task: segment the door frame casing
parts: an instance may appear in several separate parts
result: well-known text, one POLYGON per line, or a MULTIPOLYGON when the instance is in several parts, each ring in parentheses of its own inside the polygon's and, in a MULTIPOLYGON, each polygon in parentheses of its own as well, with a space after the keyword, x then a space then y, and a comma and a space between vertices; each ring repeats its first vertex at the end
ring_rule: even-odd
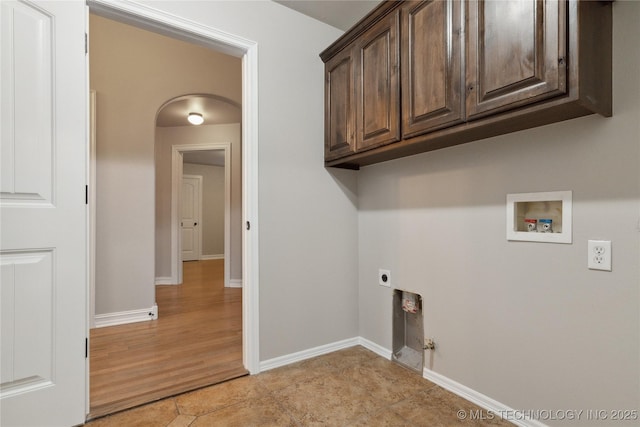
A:
MULTIPOLYGON (((89 116, 88 123, 89 134, 88 136, 89 148, 87 175, 87 190, 88 194, 87 203, 87 214, 88 242, 87 242, 89 253, 87 258, 88 262, 88 276, 89 290, 88 294, 89 318, 88 324, 90 329, 95 328, 95 287, 96 273, 95 269, 96 259, 96 225, 97 211, 96 207, 97 199, 96 195, 97 183, 96 177, 97 177, 96 116, 96 109, 97 95, 95 90, 89 90, 89 116)), ((89 20, 89 14, 87 9, 87 23, 89 20)), ((87 368, 87 378, 89 374, 89 368, 87 368)), ((87 77, 90 73, 87 69, 87 77)), ((89 330, 86 335, 89 336, 89 330)))
POLYGON ((243 223, 248 227, 243 227, 242 248, 243 265, 242 269, 243 283, 242 299, 243 339, 243 365, 252 374, 260 373, 259 354, 259 243, 258 198, 258 47, 257 43, 248 39, 161 11, 145 5, 126 0, 115 2, 108 0, 87 0, 91 12, 111 19, 178 39, 210 48, 242 59, 242 201, 243 223))
POLYGON ((213 143, 189 144, 178 144, 172 145, 171 164, 171 216, 170 220, 171 234, 171 284, 181 284, 183 279, 182 274, 182 248, 180 218, 181 185, 183 175, 183 153, 214 150, 224 150, 225 168, 225 200, 224 257, 224 287, 230 287, 230 264, 231 256, 230 249, 231 175, 232 170, 231 159, 231 143, 227 142, 213 143))

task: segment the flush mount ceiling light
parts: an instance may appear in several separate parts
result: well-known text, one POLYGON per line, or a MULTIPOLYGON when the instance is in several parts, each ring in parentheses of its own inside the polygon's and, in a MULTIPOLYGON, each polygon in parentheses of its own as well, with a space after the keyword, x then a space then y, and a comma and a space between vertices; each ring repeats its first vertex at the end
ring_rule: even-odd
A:
POLYGON ((188 120, 191 124, 195 125, 199 125, 203 123, 204 121, 202 114, 192 112, 188 114, 188 120))

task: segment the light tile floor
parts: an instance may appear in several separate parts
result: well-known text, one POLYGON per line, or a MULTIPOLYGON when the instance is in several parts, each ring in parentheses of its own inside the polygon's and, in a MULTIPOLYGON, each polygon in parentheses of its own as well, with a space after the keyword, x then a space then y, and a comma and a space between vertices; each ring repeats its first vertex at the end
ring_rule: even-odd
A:
POLYGON ((129 427, 148 426, 177 427, 226 426, 442 426, 512 426, 509 423, 423 378, 418 374, 358 346, 324 355, 252 376, 248 376, 176 396, 89 422, 88 427, 124 426, 129 427))

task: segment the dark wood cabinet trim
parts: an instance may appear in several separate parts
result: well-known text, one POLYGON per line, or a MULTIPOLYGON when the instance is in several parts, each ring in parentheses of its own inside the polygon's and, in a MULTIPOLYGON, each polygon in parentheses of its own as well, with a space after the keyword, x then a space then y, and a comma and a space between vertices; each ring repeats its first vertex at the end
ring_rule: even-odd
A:
POLYGON ((325 162, 325 166, 352 169, 358 169, 362 167, 386 161, 481 140, 496 136, 593 114, 578 103, 556 100, 552 106, 547 103, 534 105, 511 112, 507 115, 496 115, 438 130, 416 137, 407 139, 373 150, 361 153, 357 153, 343 158, 325 162))
POLYGON ((580 92, 579 101, 581 105, 590 110, 605 117, 612 117, 612 41, 613 27, 612 20, 612 1, 582 1, 580 5, 570 2, 568 7, 579 10, 569 14, 570 18, 576 21, 569 21, 569 28, 576 28, 576 31, 569 30, 570 46, 579 46, 569 54, 569 66, 572 72, 571 76, 577 76, 570 82, 573 90, 580 92))
POLYGON ((352 44, 357 38, 389 13, 396 9, 402 2, 398 0, 383 0, 378 6, 354 25, 350 30, 319 54, 323 62, 325 62, 340 51, 352 44))

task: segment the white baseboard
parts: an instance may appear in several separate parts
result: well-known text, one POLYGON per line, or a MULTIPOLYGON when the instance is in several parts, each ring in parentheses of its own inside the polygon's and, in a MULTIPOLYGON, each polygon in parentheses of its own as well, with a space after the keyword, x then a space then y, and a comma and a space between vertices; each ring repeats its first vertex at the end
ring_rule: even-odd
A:
POLYGON ((229 288, 241 288, 243 287, 243 283, 242 279, 231 279, 229 283, 229 288))
POLYGON ((388 360, 391 360, 392 352, 389 350, 369 340, 362 337, 358 337, 358 344, 361 345, 371 351, 388 360))
MULTIPOLYGON (((521 411, 517 411, 485 395, 431 370, 424 367, 423 377, 459 396, 479 406, 484 409, 504 418, 518 426, 525 427, 547 427, 542 423, 527 416, 521 411)), ((362 337, 355 337, 286 355, 260 362, 260 372, 269 370, 353 346, 360 345, 391 361, 392 351, 362 337)))
POLYGON ((525 427, 546 427, 546 425, 527 416, 527 414, 521 411, 517 411, 485 395, 470 388, 451 379, 424 367, 423 372, 423 377, 455 394, 479 406, 484 409, 504 418, 515 425, 525 427))
POLYGON ((346 348, 354 346, 359 344, 359 338, 352 338, 320 346, 283 356, 278 357, 260 362, 260 372, 266 371, 293 363, 305 360, 314 357, 329 353, 346 348))
POLYGON ((154 306, 148 309, 141 309, 119 312, 100 314, 95 315, 95 327, 98 328, 145 321, 156 320, 158 317, 158 308, 156 303, 154 306))
POLYGON ((174 285, 172 277, 168 276, 169 277, 156 277, 155 280, 155 285, 174 285))
POLYGON ((218 254, 214 255, 201 255, 200 260, 215 260, 224 259, 224 254, 218 254))

